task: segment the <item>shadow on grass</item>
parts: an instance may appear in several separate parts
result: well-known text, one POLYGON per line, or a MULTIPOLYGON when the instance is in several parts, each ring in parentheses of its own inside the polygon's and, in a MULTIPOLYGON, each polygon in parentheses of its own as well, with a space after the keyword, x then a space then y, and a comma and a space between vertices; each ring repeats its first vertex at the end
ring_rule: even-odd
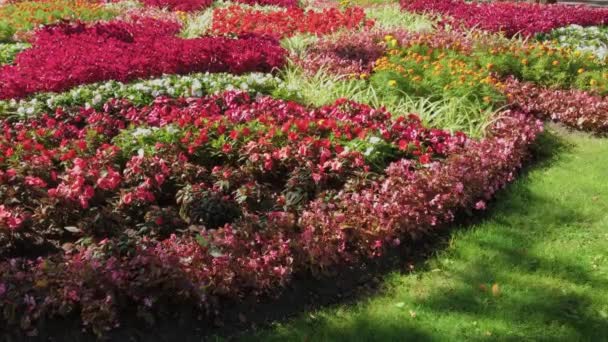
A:
MULTIPOLYGON (((537 196, 527 190, 527 172, 541 168, 549 168, 568 152, 572 146, 555 134, 546 131, 533 148, 533 161, 523 170, 518 183, 501 192, 485 214, 473 217, 463 216, 453 230, 443 229, 406 249, 401 249, 381 259, 337 271, 338 276, 316 279, 309 275, 298 275, 278 299, 264 298, 259 301, 253 298, 223 303, 223 316, 212 324, 197 320, 190 309, 178 308, 164 320, 156 322, 153 329, 140 322, 127 322, 120 328, 110 334, 109 339, 114 341, 194 341, 224 339, 235 339, 246 336, 256 329, 301 313, 338 304, 354 303, 377 293, 385 275, 395 271, 409 272, 409 265, 416 265, 416 269, 424 269, 426 261, 434 254, 446 248, 454 231, 491 220, 510 229, 505 229, 496 234, 492 240, 479 242, 478 249, 492 251, 492 258, 477 258, 467 269, 451 272, 461 283, 473 285, 446 292, 440 289, 419 305, 440 313, 456 312, 473 315, 488 315, 488 308, 496 299, 489 295, 480 300, 478 284, 503 283, 518 286, 513 279, 506 279, 510 273, 549 275, 562 281, 601 286, 575 263, 557 262, 529 253, 535 242, 529 235, 519 232, 512 218, 520 215, 522 222, 535 215, 533 206, 546 206, 553 209, 542 214, 551 216, 542 219, 563 224, 575 223, 585 219, 574 210, 560 206, 559 203, 549 203, 550 199, 537 196), (496 272, 495 262, 505 266, 504 270, 496 272)), ((501 314, 496 314, 496 319, 533 314, 536 319, 554 321, 578 331, 583 336, 589 330, 601 331, 601 321, 585 315, 580 319, 590 299, 543 286, 520 284, 530 289, 531 295, 501 303, 501 314)), ((407 340, 424 341, 437 339, 432 333, 407 322, 397 325, 375 321, 362 316, 344 326, 323 325, 323 333, 327 340, 342 340, 346 329, 350 336, 357 336, 358 331, 373 331, 377 340, 407 340)), ((74 322, 49 322, 47 331, 35 340, 72 341, 88 341, 93 337, 80 332, 78 323, 74 322)), ((310 319, 310 325, 319 324, 318 320, 310 319)), ((538 232, 552 234, 546 229, 538 232)))
MULTIPOLYGON (((416 303, 435 315, 449 315, 469 317, 502 322, 505 327, 499 334, 504 340, 561 340, 608 341, 608 320, 591 309, 594 299, 590 292, 581 288, 608 289, 608 281, 590 273, 580 260, 571 257, 573 253, 567 250, 538 251, 542 241, 567 240, 562 234, 565 227, 584 227, 590 220, 575 203, 561 201, 559 197, 531 191, 529 186, 533 181, 528 174, 532 170, 548 168, 563 158, 571 158, 572 145, 553 133, 548 132, 542 135, 533 152, 537 162, 525 168, 520 179, 498 195, 486 214, 473 220, 472 224, 484 224, 484 236, 468 239, 465 247, 461 247, 450 256, 462 261, 464 266, 456 270, 449 270, 450 276, 457 285, 447 291, 441 287, 432 289, 424 299, 416 303), (542 328, 547 326, 558 327, 551 332, 542 328), (539 329, 528 329, 532 325, 537 325, 539 329), (494 283, 497 287, 495 292, 491 288, 494 283), (553 335, 558 330, 561 334, 553 335), (473 255, 480 252, 484 255, 473 255)), ((458 229, 468 229, 466 224, 458 229)))

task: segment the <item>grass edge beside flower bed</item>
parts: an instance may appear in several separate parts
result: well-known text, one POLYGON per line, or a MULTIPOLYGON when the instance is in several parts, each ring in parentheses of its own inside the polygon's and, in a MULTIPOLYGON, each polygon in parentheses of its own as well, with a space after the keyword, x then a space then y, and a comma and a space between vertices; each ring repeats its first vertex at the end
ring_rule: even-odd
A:
MULTIPOLYGON (((402 221, 387 225, 373 216, 371 207, 352 205, 349 201, 360 203, 359 194, 343 197, 343 205, 337 204, 341 209, 344 218, 363 217, 351 237, 346 236, 343 231, 336 235, 335 226, 340 215, 324 206, 321 202, 312 203, 308 212, 303 215, 299 224, 306 227, 301 237, 293 236, 300 246, 291 252, 297 262, 295 268, 300 272, 307 269, 319 271, 332 268, 339 264, 354 262, 363 256, 379 256, 391 244, 398 244, 399 238, 407 241, 409 237, 415 238, 435 229, 434 226, 453 220, 453 210, 472 207, 483 209, 488 198, 514 177, 527 153, 528 148, 541 128, 539 122, 521 113, 512 113, 494 126, 494 137, 477 142, 470 142, 469 147, 462 150, 462 155, 455 154, 442 165, 418 172, 405 171, 409 167, 407 162, 394 164, 384 185, 366 190, 370 196, 377 196, 377 201, 386 203, 394 190, 409 193, 417 193, 419 197, 399 197, 407 202, 393 205, 397 211, 392 214, 390 207, 386 208, 388 216, 399 214, 402 221), (400 206, 412 205, 412 209, 404 214, 400 206), (340 246, 346 242, 350 248, 346 251, 340 246), (309 241, 310 233, 317 242, 309 241), (349 209, 357 211, 359 215, 350 213, 349 209), (328 222, 319 227, 318 222, 328 222), (409 179, 404 182, 404 176, 409 179)), ((45 290, 60 291, 61 285, 58 289, 37 286, 25 280, 22 285, 6 279, 15 279, 13 267, 5 263, 1 266, 6 269, 2 292, 14 296, 20 289, 37 288, 39 301, 43 299, 45 290)), ((152 251, 148 257, 155 259, 162 256, 155 253, 170 253, 180 242, 172 239, 160 245, 149 245, 152 251)), ((85 254, 79 256, 75 263, 67 261, 77 268, 83 262, 85 266, 89 257, 85 254)), ((52 279, 52 274, 61 274, 60 269, 46 275, 51 277, 48 284, 61 284, 61 279, 52 279)), ((113 266, 126 271, 135 264, 117 264, 112 260, 113 266)), ((104 315, 109 315, 112 322, 116 313, 104 310, 104 315)), ((100 274, 100 283, 111 284, 111 279, 102 280, 105 276, 100 274)), ((104 265, 102 260, 91 266, 95 269, 104 265)), ((249 292, 245 289, 234 288, 235 293, 249 292)), ((178 267, 180 263, 171 258, 173 267, 178 267)), ((187 255, 192 247, 190 243, 184 251, 187 255)), ((210 304, 204 299, 200 304, 205 306, 210 304)), ((168 280, 181 272, 172 275, 167 274, 168 280)), ((98 333, 104 329, 103 325, 98 327, 98 333)), ((39 272, 46 273, 44 266, 39 272)), ((89 323, 94 323, 89 316, 89 323)), ((230 231, 224 233, 230 235, 230 231)))
MULTIPOLYGON (((534 149, 536 159, 516 181, 498 195, 486 213, 472 223, 459 226, 440 241, 441 247, 427 260, 406 259, 381 281, 380 292, 352 303, 346 303, 310 310, 286 321, 276 321, 271 326, 240 337, 242 341, 361 341, 384 340, 388 341, 503 340, 603 340, 608 332, 608 261, 604 253, 608 245, 608 232, 605 228, 608 223, 608 185, 604 182, 605 172, 600 155, 608 154, 608 140, 570 131, 558 125, 550 124, 534 149)), ((225 339, 218 335, 215 340, 220 341, 225 339)))

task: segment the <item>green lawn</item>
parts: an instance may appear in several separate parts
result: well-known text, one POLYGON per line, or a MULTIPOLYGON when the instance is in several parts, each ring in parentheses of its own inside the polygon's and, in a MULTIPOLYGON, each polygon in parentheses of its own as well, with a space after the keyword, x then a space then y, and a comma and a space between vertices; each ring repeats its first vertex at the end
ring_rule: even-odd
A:
POLYGON ((288 341, 414 341, 493 340, 608 341, 608 141, 550 126, 536 149, 537 158, 518 180, 500 193, 485 217, 475 223, 455 228, 444 245, 431 257, 417 264, 413 273, 393 272, 384 278, 380 292, 375 295, 349 303, 300 314, 290 321, 278 323, 248 339, 288 341))

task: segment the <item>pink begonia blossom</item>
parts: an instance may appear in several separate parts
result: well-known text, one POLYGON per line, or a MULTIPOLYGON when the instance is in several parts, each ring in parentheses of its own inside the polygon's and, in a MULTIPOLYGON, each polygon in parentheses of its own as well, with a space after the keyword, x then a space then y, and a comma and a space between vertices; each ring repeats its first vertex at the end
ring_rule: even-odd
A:
MULTIPOLYGON (((4 229, 15 219, 23 219, 49 243, 62 244, 66 236, 44 235, 48 222, 90 229, 98 236, 89 243, 38 258, 22 257, 0 260, 0 283, 11 288, 0 297, 0 307, 13 307, 17 317, 2 317, 2 327, 17 328, 21 322, 69 313, 97 331, 105 331, 120 324, 125 302, 148 316, 158 313, 149 307, 162 303, 191 304, 193 309, 203 312, 219 312, 223 301, 278 294, 296 275, 319 274, 384 254, 390 248, 420 238, 453 221, 457 212, 478 207, 511 180, 528 156, 529 147, 542 129, 542 123, 525 111, 506 110, 490 128, 486 139, 474 140, 460 134, 426 128, 415 115, 397 117, 386 111, 345 100, 319 108, 310 108, 294 102, 236 92, 229 92, 192 99, 159 99, 149 106, 134 106, 127 101, 111 100, 100 110, 83 108, 72 115, 58 113, 18 121, 1 119, 0 151, 12 145, 17 150, 32 137, 49 137, 58 128, 60 133, 39 151, 25 151, 21 157, 28 160, 39 154, 51 156, 53 163, 38 166, 35 175, 56 172, 51 189, 23 199, 24 203, 11 207, 0 205, 0 223, 4 229), (121 128, 133 125, 160 128, 171 127, 176 138, 153 151, 153 140, 143 154, 116 143, 121 128), (345 146, 345 142, 373 137, 391 145, 400 155, 370 170, 368 157, 345 146), (223 205, 211 211, 216 217, 237 206, 241 214, 210 229, 185 221, 181 215, 190 215, 187 209, 209 210, 207 198, 223 205), (98 149, 80 150, 80 137, 93 128, 99 133, 98 149), (246 138, 240 129, 228 153, 222 152, 222 136, 245 126, 252 128, 246 138), (50 205, 45 222, 28 212, 46 203, 70 209, 54 213, 50 205), (186 151, 204 133, 210 140, 199 144, 196 153, 187 156, 186 151), (404 139, 419 147, 416 154, 396 147, 404 139), (54 126, 40 129, 49 118, 55 119, 54 126), (420 159, 427 152, 431 162, 423 165, 420 159), (272 162, 271 172, 264 171, 267 160, 272 162), (189 209, 188 198, 195 207, 189 209)), ((21 182, 25 177, 20 168, 9 182, 21 182)))
POLYGON ((25 184, 29 185, 30 186, 43 188, 47 186, 47 183, 39 177, 27 176, 25 178, 25 184))
POLYGON ((505 83, 504 91, 510 104, 515 107, 531 113, 541 118, 555 121, 574 128, 601 134, 608 133, 608 97, 595 94, 586 91, 574 89, 563 90, 542 87, 529 82, 522 82, 510 77, 505 83))

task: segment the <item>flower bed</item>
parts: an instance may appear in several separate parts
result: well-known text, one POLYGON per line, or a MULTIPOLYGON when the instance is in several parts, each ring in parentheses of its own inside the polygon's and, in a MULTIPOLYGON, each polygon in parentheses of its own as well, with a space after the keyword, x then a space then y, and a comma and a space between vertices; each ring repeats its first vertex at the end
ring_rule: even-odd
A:
POLYGON ((237 0, 233 2, 244 4, 252 5, 271 6, 276 6, 289 8, 292 7, 298 7, 298 0, 237 0))
POLYGON ((412 96, 424 96, 438 99, 461 98, 477 104, 482 108, 496 108, 505 103, 501 88, 503 79, 512 76, 523 81, 533 82, 541 86, 566 89, 573 88, 604 94, 608 92, 607 73, 604 65, 593 56, 552 47, 547 44, 535 43, 515 43, 495 39, 490 35, 476 35, 471 38, 457 33, 413 35, 402 44, 388 35, 389 50, 386 56, 379 59, 375 64, 372 82, 386 93, 396 93, 403 92, 412 96))
POLYGON ((457 23, 469 28, 478 28, 493 32, 503 32, 508 36, 519 34, 526 36, 531 36, 541 33, 547 33, 554 29, 574 24, 585 26, 594 26, 608 24, 608 9, 579 6, 555 5, 543 5, 520 2, 466 2, 462 0, 401 0, 402 8, 414 12, 433 12, 438 14, 452 17, 457 23))
POLYGON ((148 19, 140 19, 132 23, 118 21, 88 26, 82 24, 53 26, 42 30, 37 33, 33 46, 18 55, 13 65, 0 67, 0 99, 21 98, 40 91, 61 91, 77 85, 108 80, 126 81, 165 74, 183 74, 200 71, 241 73, 255 71, 267 72, 283 65, 285 52, 276 40, 251 36, 235 39, 219 37, 207 37, 187 40, 176 37, 179 29, 178 24, 148 19))
POLYGON ((557 45, 562 47, 569 48, 585 53, 591 53, 599 59, 605 61, 608 57, 608 27, 599 27, 595 26, 587 27, 583 27, 576 25, 573 25, 556 29, 547 34, 542 37, 543 39, 550 40, 557 45))
MULTIPOLYGON (((144 4, 147 6, 162 8, 166 8, 172 11, 193 12, 202 10, 211 6, 214 0, 143 0, 144 4)), ((265 5, 285 7, 298 7, 298 0, 237 0, 233 2, 251 5, 265 5)))
POLYGON ((533 83, 527 82, 520 82, 515 79, 508 79, 505 83, 504 90, 508 100, 512 105, 539 116, 539 117, 559 122, 571 127, 600 134, 604 134, 608 133, 608 99, 604 97, 579 90, 562 90, 539 87, 533 83))
POLYGON ((180 0, 142 0, 146 6, 151 6, 155 7, 166 8, 173 11, 178 11, 189 12, 201 10, 211 6, 214 0, 186 0, 188 1, 180 0))
POLYGON ((118 14, 115 11, 105 8, 96 1, 79 0, 75 1, 71 0, 45 0, 43 1, 28 1, 11 4, 0 7, 0 41, 10 41, 16 33, 31 30, 41 25, 49 24, 65 20, 79 20, 86 21, 110 19, 118 14))
POLYGON ((125 99, 137 106, 148 105, 152 103, 156 97, 164 96, 176 98, 181 97, 196 97, 231 90, 237 90, 246 91, 252 94, 271 94, 277 91, 287 94, 295 93, 295 90, 288 89, 282 80, 276 76, 266 73, 253 73, 242 75, 235 75, 223 73, 198 73, 183 76, 177 75, 168 75, 155 79, 144 80, 127 84, 115 81, 80 86, 63 93, 40 93, 29 99, 0 101, 0 112, 2 117, 13 115, 23 118, 39 116, 44 113, 53 112, 58 108, 66 109, 83 106, 101 109, 104 104, 111 99, 125 99))
POLYGON ((330 33, 342 29, 354 29, 373 26, 373 22, 365 19, 365 14, 362 8, 355 7, 349 8, 343 11, 333 8, 317 12, 311 10, 307 11, 299 8, 289 8, 285 10, 269 12, 246 8, 238 6, 232 6, 225 8, 218 8, 214 10, 211 32, 222 35, 229 34, 238 35, 248 33, 262 34, 279 38, 288 37, 300 33, 309 33, 319 35, 330 33))
MULTIPOLYGON (((323 37, 317 42, 308 48, 303 56, 292 56, 292 59, 300 66, 309 73, 313 74, 322 69, 333 74, 358 76, 362 74, 365 75, 371 73, 374 63, 385 54, 387 46, 384 38, 387 33, 382 31, 363 30, 359 32, 341 32, 334 35, 323 37)), ((406 32, 401 32, 401 36, 406 36, 406 32)))
POLYGON ((540 123, 522 113, 508 112, 492 127, 491 138, 478 141, 421 126, 416 116, 393 118, 389 113, 346 101, 312 110, 294 103, 263 97, 253 100, 244 94, 227 93, 200 99, 159 99, 151 106, 137 108, 124 101, 111 101, 101 110, 62 111, 29 120, 3 120, 0 221, 0 241, 5 261, 0 262, 0 304, 4 309, 0 327, 9 328, 16 324, 31 330, 41 317, 78 313, 85 324, 100 332, 119 323, 123 310, 136 308, 143 315, 154 315, 163 305, 190 303, 204 312, 212 307, 211 298, 230 298, 278 291, 295 272, 316 271, 382 254, 385 248, 405 242, 452 220, 456 211, 466 208, 482 209, 495 191, 511 180, 541 128, 540 123), (23 259, 26 250, 38 259, 23 259))

